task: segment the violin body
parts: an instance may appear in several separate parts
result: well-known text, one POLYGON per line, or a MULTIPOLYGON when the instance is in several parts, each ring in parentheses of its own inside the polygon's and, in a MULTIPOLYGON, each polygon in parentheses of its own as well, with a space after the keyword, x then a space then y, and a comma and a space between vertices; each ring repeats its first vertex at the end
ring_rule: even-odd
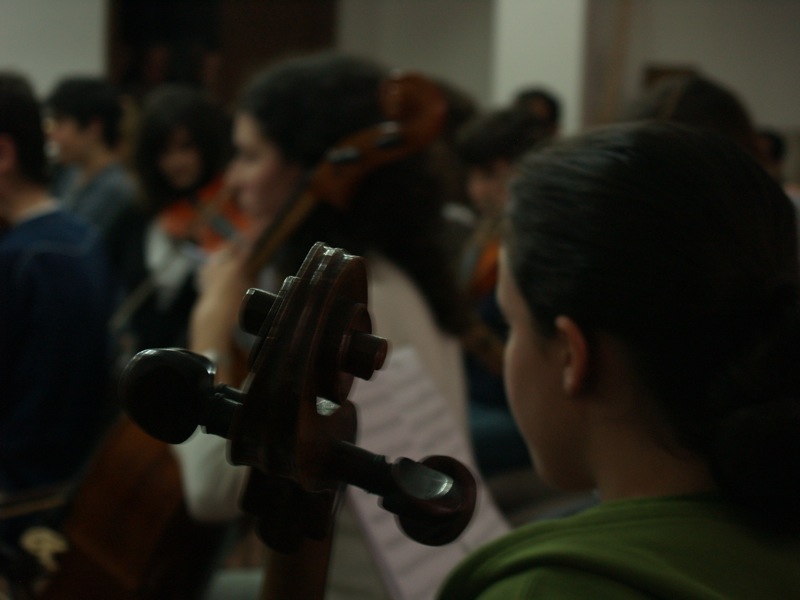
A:
POLYGON ((249 226, 249 219, 239 208, 234 198, 224 187, 223 176, 220 175, 200 190, 195 197, 182 198, 166 207, 158 216, 159 225, 172 239, 196 243, 205 253, 211 253, 221 248, 223 244, 248 230, 249 226))

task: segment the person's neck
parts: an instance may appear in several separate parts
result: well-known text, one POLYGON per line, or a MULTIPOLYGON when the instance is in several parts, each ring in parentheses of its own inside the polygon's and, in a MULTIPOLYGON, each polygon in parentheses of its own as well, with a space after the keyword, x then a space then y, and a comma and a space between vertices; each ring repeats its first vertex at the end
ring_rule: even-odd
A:
POLYGON ((636 433, 618 431, 607 438, 604 450, 595 450, 597 458, 594 469, 598 494, 603 501, 637 498, 683 495, 709 491, 715 488, 706 460, 688 451, 646 436, 640 436, 636 433))
POLYGON ((49 195, 44 186, 27 182, 19 182, 7 193, 3 207, 2 219, 12 226, 37 214, 51 210, 55 208, 55 202, 49 195))
POLYGON ((86 157, 79 165, 80 173, 80 180, 81 185, 87 184, 102 171, 110 165, 118 161, 116 154, 108 148, 102 146, 97 148, 86 157))
POLYGON ((684 446, 666 418, 657 398, 640 384, 631 365, 630 353, 626 345, 610 334, 596 333, 593 343, 593 369, 587 377, 591 377, 575 401, 583 416, 585 461, 589 483, 594 486, 603 501, 650 497, 683 495, 713 490, 715 486, 705 458, 684 446))

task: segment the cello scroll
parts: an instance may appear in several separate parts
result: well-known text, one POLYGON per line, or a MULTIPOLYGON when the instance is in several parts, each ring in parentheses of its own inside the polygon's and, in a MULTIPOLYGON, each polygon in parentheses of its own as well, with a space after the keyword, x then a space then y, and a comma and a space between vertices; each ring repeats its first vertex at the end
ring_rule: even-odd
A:
MULTIPOLYGON (((122 401, 128 413, 142 428, 171 443, 187 438, 198 425, 230 440, 230 462, 253 467, 241 504, 244 510, 258 516, 260 537, 272 550, 291 555, 306 547, 309 540, 326 544, 330 539, 339 495, 345 484, 353 484, 382 497, 382 507, 397 515, 400 526, 412 539, 435 546, 453 541, 469 523, 475 505, 476 487, 470 471, 452 458, 437 456, 418 462, 403 458, 393 463, 354 445, 357 425, 356 407, 347 399, 355 375, 366 379, 384 363, 387 341, 372 335, 367 305, 366 274, 363 259, 317 244, 313 247, 296 276, 287 278, 277 295, 250 290, 240 313, 241 326, 259 337, 249 359, 250 372, 241 391, 223 385, 214 387, 214 367, 210 361, 183 350, 144 351, 132 360, 122 377, 122 401)), ((288 595, 291 585, 270 597, 310 597, 288 595)), ((324 572, 313 594, 322 595, 324 588, 324 572)))

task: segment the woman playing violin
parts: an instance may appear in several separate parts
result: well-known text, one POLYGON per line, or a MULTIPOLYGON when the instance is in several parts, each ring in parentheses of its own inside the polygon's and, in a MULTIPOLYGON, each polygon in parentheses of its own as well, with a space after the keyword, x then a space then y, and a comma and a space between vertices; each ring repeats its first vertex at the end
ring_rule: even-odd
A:
MULTIPOLYGON (((364 174, 345 209, 318 202, 254 280, 248 272, 248 258, 262 239, 232 246, 212 260, 201 275, 201 295, 194 309, 190 330, 190 349, 216 358, 219 381, 235 381, 229 358, 237 351, 232 334, 236 328, 238 309, 247 287, 273 288, 285 275, 294 273, 314 242, 321 241, 367 258, 370 306, 374 332, 391 340, 393 347, 414 347, 449 407, 454 420, 465 429, 465 390, 457 334, 460 326, 461 308, 442 239, 440 180, 429 168, 425 150, 384 164, 364 174)), ((345 138, 386 120, 379 104, 379 88, 388 74, 384 68, 362 60, 332 55, 321 55, 292 60, 274 67, 256 77, 242 95, 232 133, 237 153, 230 169, 230 181, 242 208, 259 228, 274 226, 285 210, 306 188, 310 176, 329 150, 345 138)), ((236 502, 246 469, 225 464, 223 439, 199 435, 177 449, 181 459, 188 503, 196 516, 210 519, 231 518, 237 514, 236 502)), ((337 525, 329 587, 332 597, 381 598, 388 596, 351 511, 345 509, 337 525)))
POLYGON ((143 115, 135 157, 135 164, 148 206, 159 215, 159 224, 172 238, 193 240, 207 251, 213 251, 245 227, 246 220, 223 188, 223 171, 231 155, 229 118, 221 108, 210 101, 202 90, 186 86, 166 85, 152 95, 143 115))
POLYGON ((189 312, 196 298, 194 274, 203 256, 215 250, 246 227, 246 220, 224 188, 224 170, 230 157, 230 122, 224 111, 209 100, 201 90, 186 86, 168 85, 157 90, 148 98, 141 115, 134 155, 134 166, 140 185, 140 206, 126 217, 117 237, 117 262, 121 264, 123 283, 128 295, 114 325, 134 334, 133 349, 184 344, 189 312))

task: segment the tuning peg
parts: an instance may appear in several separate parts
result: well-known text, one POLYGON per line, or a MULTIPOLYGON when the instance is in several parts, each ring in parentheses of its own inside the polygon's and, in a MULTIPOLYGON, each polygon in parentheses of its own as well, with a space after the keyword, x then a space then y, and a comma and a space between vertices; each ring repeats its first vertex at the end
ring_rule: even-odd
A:
POLYGON ((390 465, 383 457, 346 442, 335 442, 332 447, 334 452, 330 465, 333 473, 342 481, 382 497, 382 507, 397 516, 399 525, 410 538, 427 545, 438 546, 452 542, 462 533, 470 521, 476 504, 477 486, 474 477, 465 466, 453 458, 444 456, 433 456, 418 462, 402 457, 390 465))
POLYGON ((154 437, 165 442, 175 444, 183 442, 191 436, 199 425, 203 425, 207 431, 225 437, 236 409, 240 404, 241 393, 227 386, 214 386, 215 366, 207 357, 182 349, 170 348, 145 350, 135 355, 123 371, 120 381, 120 399, 123 408, 133 421, 154 437))
POLYGON ((241 305, 239 317, 239 323, 242 330, 253 335, 259 335, 262 327, 267 318, 272 307, 278 296, 275 294, 255 288, 248 289, 241 305))
POLYGON ((408 459, 401 459, 393 464, 393 476, 398 482, 398 493, 385 496, 382 504, 385 509, 396 514, 401 529, 411 538, 421 543, 432 546, 445 545, 455 540, 466 528, 470 521, 476 505, 477 485, 471 473, 462 463, 449 456, 430 456, 417 463, 408 459))
POLYGON ((326 160, 332 164, 337 165, 345 165, 357 163, 363 160, 363 154, 357 147, 351 146, 333 148, 326 155, 326 160))
POLYGON ((359 331, 352 331, 345 353, 345 358, 343 367, 346 372, 365 380, 370 380, 375 370, 380 369, 384 362, 388 351, 388 344, 385 339, 371 334, 359 331))

